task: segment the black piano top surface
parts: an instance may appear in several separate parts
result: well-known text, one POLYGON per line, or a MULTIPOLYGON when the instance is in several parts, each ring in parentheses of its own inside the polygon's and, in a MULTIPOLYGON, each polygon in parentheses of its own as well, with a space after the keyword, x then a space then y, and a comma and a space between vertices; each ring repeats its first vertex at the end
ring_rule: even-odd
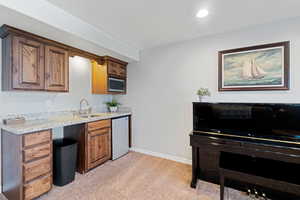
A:
POLYGON ((254 140, 266 142, 293 144, 300 145, 300 104, 288 104, 256 103, 205 103, 193 102, 193 129, 195 134, 208 134, 220 137, 229 137, 237 139, 250 140, 254 140))

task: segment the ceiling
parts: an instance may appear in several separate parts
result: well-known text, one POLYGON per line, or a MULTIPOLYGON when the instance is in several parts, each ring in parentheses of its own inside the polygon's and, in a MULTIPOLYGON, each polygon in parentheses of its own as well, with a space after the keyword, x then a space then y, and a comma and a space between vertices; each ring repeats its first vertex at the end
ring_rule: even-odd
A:
POLYGON ((138 47, 140 49, 144 49, 169 43, 187 40, 197 37, 237 30, 258 24, 262 24, 300 16, 299 8, 300 6, 300 1, 296 0, 149 0, 129 0, 125 1, 115 0, 91 0, 87 1, 77 0, 47 0, 52 4, 58 7, 92 25, 98 29, 102 30, 109 34, 114 38, 138 47), (210 13, 208 17, 203 19, 197 19, 195 16, 198 10, 203 8, 208 9, 210 13))
POLYGON ((0 5, 0 25, 5 24, 36 34, 68 45, 96 54, 101 55, 109 55, 120 59, 129 62, 133 60, 128 58, 117 53, 101 47, 100 45, 95 44, 92 42, 88 41, 83 38, 54 27, 46 24, 34 19, 22 14, 6 8, 0 5))

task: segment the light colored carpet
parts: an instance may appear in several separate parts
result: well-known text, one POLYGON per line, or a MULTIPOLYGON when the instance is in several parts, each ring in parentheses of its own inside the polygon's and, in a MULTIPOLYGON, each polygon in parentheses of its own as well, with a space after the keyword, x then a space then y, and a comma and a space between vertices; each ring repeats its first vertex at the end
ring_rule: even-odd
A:
MULTIPOLYGON (((191 172, 191 166, 164 159, 133 152, 115 161, 109 161, 102 165, 92 170, 85 175, 77 174, 75 181, 63 187, 58 187, 54 186, 52 190, 47 194, 39 198, 39 200, 219 200, 219 186, 212 184, 200 181, 198 183, 197 189, 190 188, 191 172)), ((231 190, 227 193, 229 197, 227 200, 240 200, 247 199, 243 193, 231 190)))

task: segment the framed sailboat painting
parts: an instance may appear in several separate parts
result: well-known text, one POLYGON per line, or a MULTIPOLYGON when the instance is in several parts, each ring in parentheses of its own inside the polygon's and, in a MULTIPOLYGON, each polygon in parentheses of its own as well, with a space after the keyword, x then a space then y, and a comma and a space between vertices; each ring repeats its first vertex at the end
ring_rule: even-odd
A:
POLYGON ((289 54, 290 42, 286 42, 282 42, 262 45, 229 50, 221 51, 219 53, 219 91, 238 91, 261 90, 289 90, 289 54))

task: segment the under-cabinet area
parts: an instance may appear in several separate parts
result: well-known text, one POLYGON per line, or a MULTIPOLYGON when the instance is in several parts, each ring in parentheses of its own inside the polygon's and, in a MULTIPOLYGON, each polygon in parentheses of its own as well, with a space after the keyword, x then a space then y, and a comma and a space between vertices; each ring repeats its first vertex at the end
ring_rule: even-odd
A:
MULTIPOLYGON (((111 113, 104 117, 98 114, 96 118, 75 118, 64 121, 60 121, 60 124, 54 124, 58 122, 52 122, 48 129, 46 122, 36 123, 28 123, 27 128, 26 125, 2 126, 1 141, 2 149, 1 153, 2 163, 2 192, 6 198, 14 200, 29 200, 40 196, 51 190, 53 181, 55 177, 55 171, 53 171, 53 165, 55 161, 55 153, 53 157, 53 148, 55 148, 53 141, 52 127, 60 125, 64 125, 63 138, 75 141, 78 145, 76 155, 77 159, 76 166, 76 171, 80 173, 86 173, 107 161, 112 159, 112 144, 113 140, 118 140, 118 136, 112 139, 112 120, 123 118, 128 118, 128 127, 131 127, 131 113, 111 113), (30 132, 26 132, 26 129, 37 129, 37 127, 45 127, 45 130, 30 132)), ((131 136, 131 129, 126 129, 128 138, 123 138, 128 141, 124 144, 130 144, 131 136)), ((125 153, 129 151, 129 145, 127 149, 125 153)), ((70 158, 62 158, 67 160, 70 158)))

